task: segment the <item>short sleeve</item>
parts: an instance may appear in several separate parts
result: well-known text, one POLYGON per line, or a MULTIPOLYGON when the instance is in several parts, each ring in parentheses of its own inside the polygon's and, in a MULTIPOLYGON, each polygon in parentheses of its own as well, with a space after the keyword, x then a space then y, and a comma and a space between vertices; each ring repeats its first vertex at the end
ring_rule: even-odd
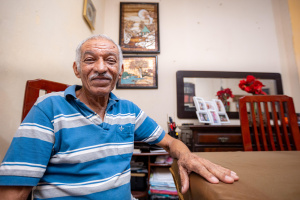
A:
POLYGON ((146 142, 150 144, 155 144, 159 142, 163 139, 165 135, 165 131, 163 130, 161 126, 160 126, 142 110, 136 106, 135 109, 136 114, 135 127, 135 141, 141 141, 146 142))
POLYGON ((30 111, 16 132, 11 144, 6 154, 0 167, 0 185, 10 185, 33 186, 37 185, 40 179, 43 175, 45 171, 50 158, 53 146, 55 139, 53 127, 50 119, 39 107, 35 105, 30 111))

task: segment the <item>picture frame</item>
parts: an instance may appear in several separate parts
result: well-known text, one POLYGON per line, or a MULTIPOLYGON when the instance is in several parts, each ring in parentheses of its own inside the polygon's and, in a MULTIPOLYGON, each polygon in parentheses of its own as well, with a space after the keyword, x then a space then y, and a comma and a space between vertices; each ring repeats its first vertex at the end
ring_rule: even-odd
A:
POLYGON ((206 111, 196 111, 197 116, 200 123, 212 123, 212 119, 210 114, 206 111))
POLYGON ((92 1, 93 0, 84 0, 83 16, 84 18, 87 22, 91 30, 95 30, 95 24, 96 14, 96 10, 94 5, 92 1))
POLYGON ((123 61, 124 71, 121 78, 118 81, 116 87, 118 89, 156 89, 158 88, 158 84, 157 61, 157 56, 147 55, 130 56, 126 55, 128 56, 124 56, 123 61))
POLYGON ((124 54, 137 53, 160 53, 159 32, 159 3, 144 3, 124 2, 120 2, 120 19, 119 42, 120 46, 124 54))
POLYGON ((207 110, 216 110, 217 109, 215 104, 214 101, 205 101, 206 106, 207 110))
POLYGON ((221 122, 218 114, 216 110, 209 110, 208 112, 210 116, 211 120, 211 124, 216 125, 221 125, 221 122))
POLYGON ((203 98, 194 96, 193 99, 195 106, 197 111, 203 111, 207 110, 206 104, 203 98))
POLYGON ((218 112, 222 112, 222 113, 226 112, 225 109, 223 102, 219 99, 213 99, 211 100, 215 103, 216 109, 218 112))
POLYGON ((228 116, 226 112, 224 113, 218 113, 220 120, 220 122, 221 124, 226 123, 230 123, 229 117, 228 116))

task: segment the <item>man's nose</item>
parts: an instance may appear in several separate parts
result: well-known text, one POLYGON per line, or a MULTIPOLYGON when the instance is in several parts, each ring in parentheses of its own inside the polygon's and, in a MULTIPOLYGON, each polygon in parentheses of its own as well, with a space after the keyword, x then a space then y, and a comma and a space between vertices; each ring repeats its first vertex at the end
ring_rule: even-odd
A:
POLYGON ((96 71, 100 73, 106 72, 107 70, 108 69, 106 64, 102 58, 101 58, 96 61, 98 62, 95 62, 94 69, 96 71))

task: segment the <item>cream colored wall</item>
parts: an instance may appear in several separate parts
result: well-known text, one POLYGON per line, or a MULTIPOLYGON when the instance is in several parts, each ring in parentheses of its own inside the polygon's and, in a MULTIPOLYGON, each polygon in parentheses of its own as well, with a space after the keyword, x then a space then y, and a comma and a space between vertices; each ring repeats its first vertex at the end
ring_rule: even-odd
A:
POLYGON ((289 9, 290 13, 292 27, 293 33, 293 42, 296 59, 296 61, 298 69, 298 74, 300 77, 300 25, 299 21, 300 17, 300 1, 298 0, 288 0, 289 9))
MULTIPOLYGON (((277 0, 225 0, 221 1, 217 0, 163 0, 151 2, 159 2, 160 10, 160 26, 161 52, 158 57, 158 66, 159 90, 117 90, 116 93, 125 98, 130 99, 137 103, 142 109, 166 128, 167 115, 173 116, 178 124, 189 122, 197 123, 197 120, 184 119, 178 119, 176 111, 176 71, 181 70, 235 71, 276 72, 283 74, 284 90, 287 95, 293 96, 295 101, 298 113, 300 110, 300 97, 299 95, 300 85, 295 83, 299 78, 297 74, 294 70, 295 66, 293 51, 293 46, 291 42, 289 14, 287 9, 287 1, 277 0), (283 26, 283 30, 278 28, 283 26)), ((104 28, 107 33, 117 40, 119 27, 110 25, 118 23, 119 16, 111 12, 104 15, 106 16, 104 28)), ((106 2, 105 10, 111 10, 119 5, 120 0, 111 0, 106 2)), ((231 120, 235 124, 240 122, 237 120, 231 120)))
POLYGON ((88 27, 82 16, 83 6, 83 1, 77 0, 53 0, 49 1, 31 0, 1 0, 0 13, 0 78, 0 113, 0 159, 1 161, 11 141, 14 134, 20 123, 25 84, 27 80, 41 78, 65 83, 69 84, 80 83, 73 74, 72 65, 75 55, 75 49, 78 43, 83 39, 94 33, 98 33, 103 32, 104 24, 102 19, 104 18, 104 0, 93 1, 97 9, 97 17, 95 26, 96 30, 92 32, 88 27))
MULTIPOLYGON (((300 106, 299 89, 299 85, 293 85, 299 78, 293 74, 295 63, 295 58, 292 52, 292 44, 284 41, 291 41, 289 14, 287 10, 287 1, 273 0, 151 0, 146 2, 159 2, 160 10, 160 38, 161 52, 158 56, 158 89, 152 90, 115 90, 115 93, 121 97, 132 100, 166 129, 167 115, 172 116, 178 124, 185 122, 193 122, 197 124, 197 120, 181 120, 176 117, 176 71, 181 70, 241 71, 278 72, 283 74, 284 87, 286 94, 293 96, 297 107, 297 111, 300 112, 300 106), (288 76, 293 73, 292 79, 288 76)), ((118 42, 119 32, 119 0, 93 0, 97 9, 96 30, 91 32, 82 17, 83 0, 54 0, 50 1, 28 0, 12 0, 8 1, 0 0, 0 28, 1 32, 0 43, 0 83, 1 87, 0 109, 1 113, 0 124, 0 159, 2 159, 20 122, 25 82, 29 79, 42 78, 70 84, 80 83, 72 73, 72 63, 74 59, 74 50, 78 42, 91 34, 105 33, 118 42)), ((126 0, 130 3, 135 0, 126 0)))
POLYGON ((295 104, 296 112, 300 112, 300 86, 299 77, 293 43, 293 35, 290 15, 288 1, 276 0, 271 0, 272 4, 275 26, 275 31, 277 39, 279 58, 281 70, 280 70, 282 77, 283 82, 284 94, 292 96, 295 104))

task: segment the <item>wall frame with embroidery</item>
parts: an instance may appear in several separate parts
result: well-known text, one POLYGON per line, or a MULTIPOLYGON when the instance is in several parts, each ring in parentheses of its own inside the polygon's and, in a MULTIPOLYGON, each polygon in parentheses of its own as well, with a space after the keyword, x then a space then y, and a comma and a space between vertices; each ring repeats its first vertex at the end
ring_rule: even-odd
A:
POLYGON ((124 54, 129 53, 160 53, 159 34, 159 3, 136 3, 120 2, 120 22, 119 43, 124 54))

